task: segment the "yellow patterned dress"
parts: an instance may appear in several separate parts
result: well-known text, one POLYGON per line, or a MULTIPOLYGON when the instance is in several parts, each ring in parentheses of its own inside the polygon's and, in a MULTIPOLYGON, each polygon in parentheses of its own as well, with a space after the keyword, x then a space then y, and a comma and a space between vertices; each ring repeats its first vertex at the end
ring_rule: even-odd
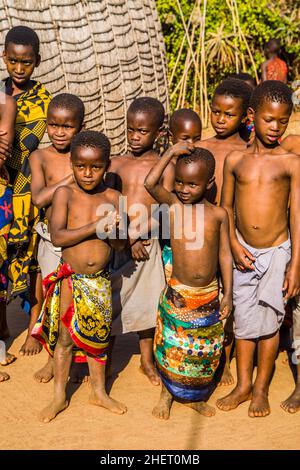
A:
POLYGON ((8 269, 7 244, 8 236, 12 220, 12 190, 8 183, 8 173, 3 166, 0 170, 0 302, 6 302, 7 298, 7 293, 8 279, 7 275, 8 269))
POLYGON ((111 329, 112 315, 111 283, 108 273, 103 270, 93 274, 76 274, 68 264, 62 262, 57 270, 49 275, 42 281, 46 291, 46 296, 41 313, 31 334, 42 343, 52 357, 58 340, 60 320, 67 327, 74 344, 73 357, 74 362, 86 362, 86 355, 93 356, 99 363, 105 363, 107 359, 107 351, 111 329), (60 300, 61 284, 63 279, 68 279, 68 285, 72 293, 73 300, 65 312, 60 312, 60 300))
MULTIPOLYGON (((46 130, 46 119, 48 106, 51 100, 51 95, 40 82, 34 82, 33 87, 24 93, 15 96, 17 107, 17 114, 15 126, 15 135, 12 154, 5 163, 10 176, 10 183, 13 188, 13 221, 8 238, 10 259, 9 268, 9 277, 12 283, 12 296, 25 293, 28 289, 27 280, 29 272, 39 270, 36 259, 38 240, 37 234, 34 228, 40 217, 39 209, 32 205, 30 188, 31 176, 29 162, 29 156, 38 146, 46 130)), ((8 79, 4 84, 9 88, 8 79)))

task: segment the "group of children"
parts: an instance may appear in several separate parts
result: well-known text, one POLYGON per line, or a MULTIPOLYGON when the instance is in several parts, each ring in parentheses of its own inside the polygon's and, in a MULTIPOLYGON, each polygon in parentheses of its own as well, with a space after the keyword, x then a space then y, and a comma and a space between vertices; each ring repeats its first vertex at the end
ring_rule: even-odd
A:
MULTIPOLYGON (((292 109, 292 92, 282 81, 268 80, 255 87, 247 75, 227 78, 216 88, 211 105, 211 122, 216 135, 201 142, 201 119, 190 109, 177 110, 169 121, 170 148, 161 156, 155 151, 155 144, 164 131, 165 110, 158 100, 148 97, 134 99, 127 111, 128 154, 110 159, 110 142, 102 132, 83 130, 84 106, 79 97, 64 93, 51 98, 44 88, 29 78, 40 60, 35 33, 28 28, 16 27, 7 34, 5 45, 5 57, 10 77, 5 83, 6 103, 0 110, 0 160, 6 209, 2 209, 1 253, 2 257, 1 338, 8 334, 5 314, 7 279, 14 280, 24 294, 30 272, 30 294, 31 318, 27 341, 21 350, 26 354, 37 353, 42 343, 49 354, 48 363, 34 376, 39 382, 47 382, 54 376, 54 398, 41 413, 41 421, 48 422, 67 407, 66 388, 72 362, 87 362, 92 386, 90 402, 119 414, 126 413, 126 406, 108 396, 105 387, 106 368, 116 334, 138 332, 141 355, 141 370, 153 385, 162 385, 161 397, 152 414, 160 419, 168 419, 173 399, 177 400, 206 416, 212 416, 216 410, 206 403, 217 384, 229 385, 235 382, 230 370, 230 358, 235 338, 237 369, 237 384, 232 392, 217 402, 219 410, 227 411, 250 399, 248 416, 261 417, 270 414, 268 391, 279 347, 279 330, 284 318, 286 301, 295 299, 293 331, 296 348, 295 356, 300 363, 300 222, 300 136, 289 136, 279 144, 288 124, 292 109), (51 145, 47 148, 37 149, 46 126, 51 145), (36 137, 34 146, 26 143, 25 131, 28 127, 36 137), (11 146, 15 132, 15 141, 24 143, 14 152, 11 146), (162 228, 165 217, 170 221, 167 237, 162 228), (257 349, 257 374, 253 383, 254 356, 257 349), (31 116, 31 121, 23 119, 19 132, 22 114, 31 116), (36 96, 32 110, 30 95, 36 96), (20 206, 23 212, 21 220, 17 216, 20 206)), ((281 406, 290 413, 300 410, 300 368, 297 364, 298 381, 292 394, 281 406)), ((9 377, 1 371, 0 381, 9 377)))

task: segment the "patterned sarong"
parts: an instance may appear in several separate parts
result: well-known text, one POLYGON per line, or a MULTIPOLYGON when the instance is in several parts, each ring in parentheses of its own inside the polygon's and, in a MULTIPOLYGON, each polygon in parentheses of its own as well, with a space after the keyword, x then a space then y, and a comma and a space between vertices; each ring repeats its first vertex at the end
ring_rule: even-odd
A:
MULTIPOLYGON (((15 126, 15 135, 12 153, 6 162, 8 171, 10 175, 10 182, 13 187, 13 212, 14 218, 9 235, 10 255, 9 276, 12 283, 12 297, 27 291, 27 276, 30 271, 36 271, 38 267, 36 259, 37 253, 38 236, 34 228, 39 219, 39 210, 32 205, 30 187, 31 177, 29 163, 29 156, 38 146, 46 129, 46 118, 48 106, 51 100, 51 94, 38 82, 34 82, 34 86, 26 92, 15 96, 17 107, 17 114, 15 126)), ((7 80, 6 87, 10 86, 7 80)))
POLYGON ((102 270, 94 274, 76 274, 69 265, 65 263, 59 266, 57 270, 46 277, 43 282, 46 292, 46 296, 41 313, 33 330, 32 335, 42 343, 52 357, 58 340, 60 320, 67 327, 75 346, 73 350, 73 361, 78 362, 84 362, 87 355, 92 355, 100 362, 105 363, 107 358, 106 354, 108 346, 111 328, 112 318, 111 285, 108 273, 102 270), (60 300, 61 284, 63 279, 68 279, 68 284, 73 296, 73 300, 67 310, 61 316, 60 307, 60 300))
POLYGON ((206 401, 216 385, 213 379, 220 360, 224 338, 223 325, 219 318, 218 284, 216 279, 209 285, 205 287, 192 287, 181 284, 176 280, 171 278, 166 289, 162 292, 158 312, 157 324, 154 342, 154 353, 157 365, 163 384, 174 397, 187 401, 206 401))
POLYGON ((8 235, 10 228, 12 220, 12 189, 8 185, 8 173, 3 167, 0 171, 0 301, 6 301, 7 297, 8 275, 7 277, 8 268, 7 245, 8 235))

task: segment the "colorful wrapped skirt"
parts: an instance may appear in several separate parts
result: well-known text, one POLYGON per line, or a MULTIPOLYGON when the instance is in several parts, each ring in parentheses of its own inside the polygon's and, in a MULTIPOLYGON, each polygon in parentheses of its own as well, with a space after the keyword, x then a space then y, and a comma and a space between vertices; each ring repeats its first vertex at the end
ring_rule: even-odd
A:
POLYGON ((159 373, 163 383, 169 392, 176 398, 186 401, 204 401, 208 399, 215 386, 214 375, 219 364, 223 346, 224 334, 222 323, 219 318, 218 282, 216 278, 210 285, 203 287, 192 287, 181 284, 176 280, 171 278, 166 289, 162 293, 160 299, 154 343, 154 353, 159 373))
POLYGON ((112 317, 111 285, 109 275, 106 271, 100 271, 94 274, 76 274, 69 265, 64 263, 59 266, 57 270, 46 277, 43 282, 46 294, 41 313, 33 329, 32 336, 39 340, 51 356, 53 356, 59 335, 59 328, 60 320, 66 326, 74 343, 73 358, 74 362, 86 362, 86 355, 92 356, 100 362, 105 363, 107 358, 107 351, 111 329, 112 317), (64 314, 60 310, 60 300, 62 279, 68 279, 68 285, 74 298, 64 314))

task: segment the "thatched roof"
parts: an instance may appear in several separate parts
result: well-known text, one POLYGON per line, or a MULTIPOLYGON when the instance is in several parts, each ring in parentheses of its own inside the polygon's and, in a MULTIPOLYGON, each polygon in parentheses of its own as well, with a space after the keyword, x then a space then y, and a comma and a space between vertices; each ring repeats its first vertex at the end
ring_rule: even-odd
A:
MULTIPOLYGON (((101 130, 111 139, 113 154, 122 153, 126 150, 126 110, 132 99, 138 96, 152 96, 161 100, 168 110, 168 92, 164 45, 159 21, 154 0, 0 0, 0 40, 3 45, 5 35, 12 26, 23 24, 32 27, 39 35, 41 42, 42 63, 35 71, 33 78, 40 80, 53 95, 66 91, 76 94, 84 101, 86 108, 86 128, 101 130)), ((0 63, 0 75, 3 79, 6 73, 4 63, 0 63)))

